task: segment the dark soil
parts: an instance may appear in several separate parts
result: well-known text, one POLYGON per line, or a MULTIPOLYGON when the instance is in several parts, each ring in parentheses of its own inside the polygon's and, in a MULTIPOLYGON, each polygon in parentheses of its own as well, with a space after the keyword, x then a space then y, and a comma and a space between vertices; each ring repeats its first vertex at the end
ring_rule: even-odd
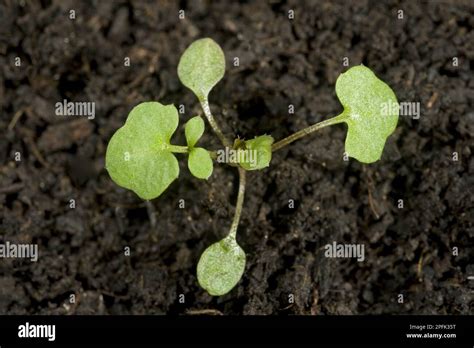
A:
MULTIPOLYGON (((393 1, 321 1, 257 2, 201 1, 152 3, 115 1, 51 1, 27 2, 3 0, 0 6, 0 241, 39 244, 39 261, 0 259, 0 314, 154 314, 158 313, 291 314, 473 314, 474 270, 473 225, 474 160, 472 153, 474 129, 474 7, 472 1, 401 2, 393 1), (347 56, 351 66, 364 63, 393 88, 400 101, 420 102, 421 118, 401 117, 395 134, 389 138, 382 160, 371 165, 343 160, 345 126, 340 125, 323 130, 275 153, 270 168, 248 174, 248 187, 238 238, 247 254, 247 267, 243 279, 229 295, 214 299, 198 286, 195 271, 199 256, 206 247, 226 234, 234 208, 238 178, 235 168, 219 165, 207 183, 190 176, 183 157, 180 178, 160 197, 148 205, 132 193, 115 185, 103 168, 106 145, 136 103, 153 100, 187 106, 180 123, 201 112, 195 97, 178 80, 176 69, 180 55, 194 39, 211 36, 225 49, 227 63, 226 75, 211 94, 211 107, 226 133, 247 138, 266 133, 277 139, 342 111, 333 87, 339 74, 347 69, 342 63, 347 56), (55 116, 54 104, 63 100, 96 102, 95 120, 55 116), (365 243, 365 262, 324 258, 325 243, 365 243), (185 9, 186 20, 178 19, 178 10, 185 9), (233 57, 240 57, 240 67, 233 67, 233 57), (296 11, 294 20, 287 19, 289 9, 296 11), (76 20, 69 19, 69 10, 76 10, 76 20), (22 67, 15 67, 15 57, 21 57, 22 67), (124 67, 124 57, 130 57, 131 67, 124 67), (295 106, 295 114, 288 114, 288 104, 295 106), (179 209, 179 199, 185 199, 185 209, 179 209), (72 293, 76 295, 76 304, 68 302, 72 293), (294 209, 288 208, 289 199, 296 201, 294 209), (398 19, 398 9, 404 10, 404 19, 398 19), (185 294, 185 304, 179 303, 179 294, 185 294), (398 294, 404 294, 404 303, 398 303, 398 294), (76 209, 70 209, 70 200, 75 199, 76 209), (15 161, 15 152, 21 153, 21 161, 15 161), (459 65, 453 67, 453 57, 458 57, 459 65), (398 199, 403 199, 404 208, 398 208, 398 199), (123 256, 127 245, 132 256, 123 256)), ((216 149, 218 142, 209 127, 202 144, 216 149)), ((181 127, 174 143, 185 143, 181 127)))

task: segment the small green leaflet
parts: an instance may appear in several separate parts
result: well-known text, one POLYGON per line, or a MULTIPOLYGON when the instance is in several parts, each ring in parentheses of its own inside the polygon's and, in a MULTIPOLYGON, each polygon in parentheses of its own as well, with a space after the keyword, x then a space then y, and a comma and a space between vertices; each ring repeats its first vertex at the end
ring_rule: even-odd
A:
POLYGON ((245 148, 248 154, 247 159, 249 160, 240 163, 241 167, 247 170, 259 170, 268 167, 270 163, 272 156, 272 151, 271 147, 274 141, 272 137, 267 135, 263 135, 250 140, 245 140, 245 148))
POLYGON ((169 149, 170 140, 178 125, 178 113, 174 105, 163 105, 157 102, 145 102, 134 107, 128 116, 125 125, 118 129, 109 142, 106 153, 106 167, 111 177, 118 185, 133 191, 143 199, 148 200, 158 197, 179 176, 179 168, 177 159, 169 149))
POLYGON ((209 38, 205 38, 194 41, 185 51, 181 57, 178 66, 178 75, 182 83, 187 87, 193 91, 200 101, 207 100, 208 95, 211 90, 222 78, 225 72, 225 58, 224 53, 219 45, 213 40, 209 38))
POLYGON ((234 237, 230 235, 216 243, 208 247, 201 256, 197 268, 197 275, 200 286, 206 290, 211 296, 221 296, 229 292, 238 282, 241 278, 245 268, 246 258, 244 251, 237 243, 234 237))
POLYGON ((399 106, 396 96, 390 87, 376 76, 369 68, 362 65, 351 68, 347 71, 339 76, 336 82, 336 93, 344 108, 342 120, 348 124, 348 132, 345 144, 345 150, 348 155, 364 163, 371 163, 380 159, 387 138, 395 129, 398 121, 399 113, 399 106))
POLYGON ((213 163, 208 151, 202 148, 195 147, 195 145, 201 137, 204 131, 204 122, 200 116, 196 116, 188 121, 185 126, 185 135, 189 150, 188 167, 191 173, 196 177, 200 179, 208 179, 211 175, 213 171, 213 163))
POLYGON ((200 179, 208 179, 211 175, 213 171, 213 162, 210 156, 208 151, 202 148, 196 147, 190 150, 188 161, 188 167, 191 173, 196 177, 200 179))
POLYGON ((188 121, 185 126, 185 135, 187 143, 190 148, 194 147, 195 145, 201 137, 203 135, 205 127, 203 119, 199 116, 195 116, 188 121))

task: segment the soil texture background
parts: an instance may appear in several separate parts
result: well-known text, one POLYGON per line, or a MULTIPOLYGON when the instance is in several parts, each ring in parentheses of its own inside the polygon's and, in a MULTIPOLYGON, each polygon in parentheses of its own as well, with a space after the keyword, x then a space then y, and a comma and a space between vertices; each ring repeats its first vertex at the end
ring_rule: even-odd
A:
MULTIPOLYGON (((0 242, 39 244, 39 261, 0 259, 0 314, 313 314, 473 314, 474 262, 474 211, 473 207, 474 163, 472 152, 474 129, 474 7, 471 1, 400 2, 396 1, 158 1, 0 1, 0 242), (211 37, 223 47, 227 64, 225 77, 210 94, 211 108, 226 134, 248 139, 266 133, 277 139, 343 111, 333 89, 338 75, 349 68, 342 64, 347 56, 350 66, 365 64, 393 88, 399 100, 420 104, 420 117, 401 116, 395 133, 389 138, 381 160, 368 166, 343 157, 346 126, 340 125, 324 129, 274 153, 270 168, 247 174, 247 191, 237 239, 248 255, 243 280, 227 295, 214 299, 198 286, 195 267, 203 250, 226 234, 233 216, 238 180, 236 169, 217 164, 209 181, 199 181, 189 174, 184 157, 180 157, 181 175, 162 196, 148 204, 131 192, 116 186, 103 167, 107 142, 137 103, 153 100, 186 107, 173 143, 184 144, 184 122, 201 111, 195 96, 180 83, 176 70, 180 55, 191 42, 202 37, 211 37), (96 118, 55 116, 55 104, 64 100, 96 102, 96 118), (325 258, 324 246, 331 242, 365 244, 365 260, 325 258), (185 19, 179 19, 179 10, 185 10, 185 19), (294 10, 294 19, 288 19, 288 10, 294 10), (185 304, 179 302, 179 294, 185 294, 185 304), (130 66, 124 66, 124 58, 130 57, 130 66), (21 66, 15 66, 16 57, 21 58, 21 66), (128 246, 132 256, 123 255, 128 246), (186 208, 178 208, 182 198, 186 208)), ((219 142, 208 125, 201 144, 217 149, 219 142)))

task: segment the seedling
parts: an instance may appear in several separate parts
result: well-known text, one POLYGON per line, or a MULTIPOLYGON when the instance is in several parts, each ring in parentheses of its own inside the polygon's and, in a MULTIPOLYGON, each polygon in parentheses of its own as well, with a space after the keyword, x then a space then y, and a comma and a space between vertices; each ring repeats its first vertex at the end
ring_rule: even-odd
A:
MULTIPOLYGON (((387 105, 398 105, 395 93, 368 68, 362 65, 353 67, 339 76, 336 82, 336 93, 344 109, 341 114, 305 128, 275 143, 270 135, 262 135, 250 140, 236 139, 232 141, 222 132, 210 110, 208 98, 210 92, 225 74, 225 56, 219 45, 210 38, 196 40, 183 53, 178 66, 178 75, 182 83, 194 92, 202 107, 206 119, 224 147, 237 152, 253 151, 255 160, 251 161, 249 156, 240 161, 228 163, 239 170, 239 187, 234 217, 229 232, 225 238, 208 247, 201 256, 197 268, 197 277, 200 285, 211 295, 220 296, 229 292, 240 280, 244 271, 246 259, 245 253, 237 243, 236 236, 244 199, 247 170, 260 170, 269 166, 273 153, 291 143, 324 127, 345 122, 348 127, 345 148, 347 155, 363 163, 372 163, 380 159, 387 138, 394 130, 398 121, 398 108, 383 108, 387 105), (388 109, 388 113, 381 112, 388 109)), ((179 175, 179 166, 175 154, 188 155, 188 168, 194 177, 206 180, 212 175, 215 152, 196 146, 204 131, 204 122, 200 116, 193 117, 185 125, 186 145, 173 145, 170 140, 178 125, 178 112, 173 105, 163 105, 157 102, 144 102, 133 108, 124 124, 112 137, 107 147, 106 167, 111 177, 118 185, 131 190, 144 200, 150 200, 160 196, 179 175)))

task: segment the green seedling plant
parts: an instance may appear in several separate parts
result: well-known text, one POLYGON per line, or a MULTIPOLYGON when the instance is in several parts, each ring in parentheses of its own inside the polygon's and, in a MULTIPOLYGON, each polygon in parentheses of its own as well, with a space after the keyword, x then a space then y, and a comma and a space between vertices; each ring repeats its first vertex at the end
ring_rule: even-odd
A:
MULTIPOLYGON (((372 163, 380 160, 387 137, 395 130, 399 115, 398 108, 383 108, 388 105, 398 105, 397 99, 391 88, 381 80, 368 68, 363 65, 352 67, 338 77, 335 88, 337 96, 344 108, 341 114, 305 128, 277 142, 270 135, 262 135, 248 140, 236 139, 232 141, 222 131, 211 112, 208 97, 214 86, 223 78, 225 71, 225 56, 220 46, 209 37, 193 42, 181 56, 177 70, 180 81, 195 94, 202 108, 204 116, 224 147, 232 150, 257 154, 252 162, 248 157, 228 164, 238 169, 239 185, 234 217, 226 237, 208 247, 203 253, 197 265, 197 281, 210 295, 219 296, 226 294, 239 282, 244 272, 247 256, 237 242, 236 236, 243 205, 246 183, 246 171, 263 169, 269 166, 273 153, 295 141, 324 127, 341 123, 347 123, 347 134, 345 142, 345 151, 347 155, 363 163, 372 163)), ((115 183, 134 192, 143 200, 151 200, 161 195, 179 175, 178 154, 187 156, 187 163, 192 176, 206 181, 212 174, 216 153, 197 145, 206 128, 200 115, 192 118, 185 124, 186 145, 174 145, 171 140, 178 126, 179 117, 175 105, 164 105, 154 101, 141 103, 132 109, 125 123, 111 138, 106 151, 106 168, 115 183)))

